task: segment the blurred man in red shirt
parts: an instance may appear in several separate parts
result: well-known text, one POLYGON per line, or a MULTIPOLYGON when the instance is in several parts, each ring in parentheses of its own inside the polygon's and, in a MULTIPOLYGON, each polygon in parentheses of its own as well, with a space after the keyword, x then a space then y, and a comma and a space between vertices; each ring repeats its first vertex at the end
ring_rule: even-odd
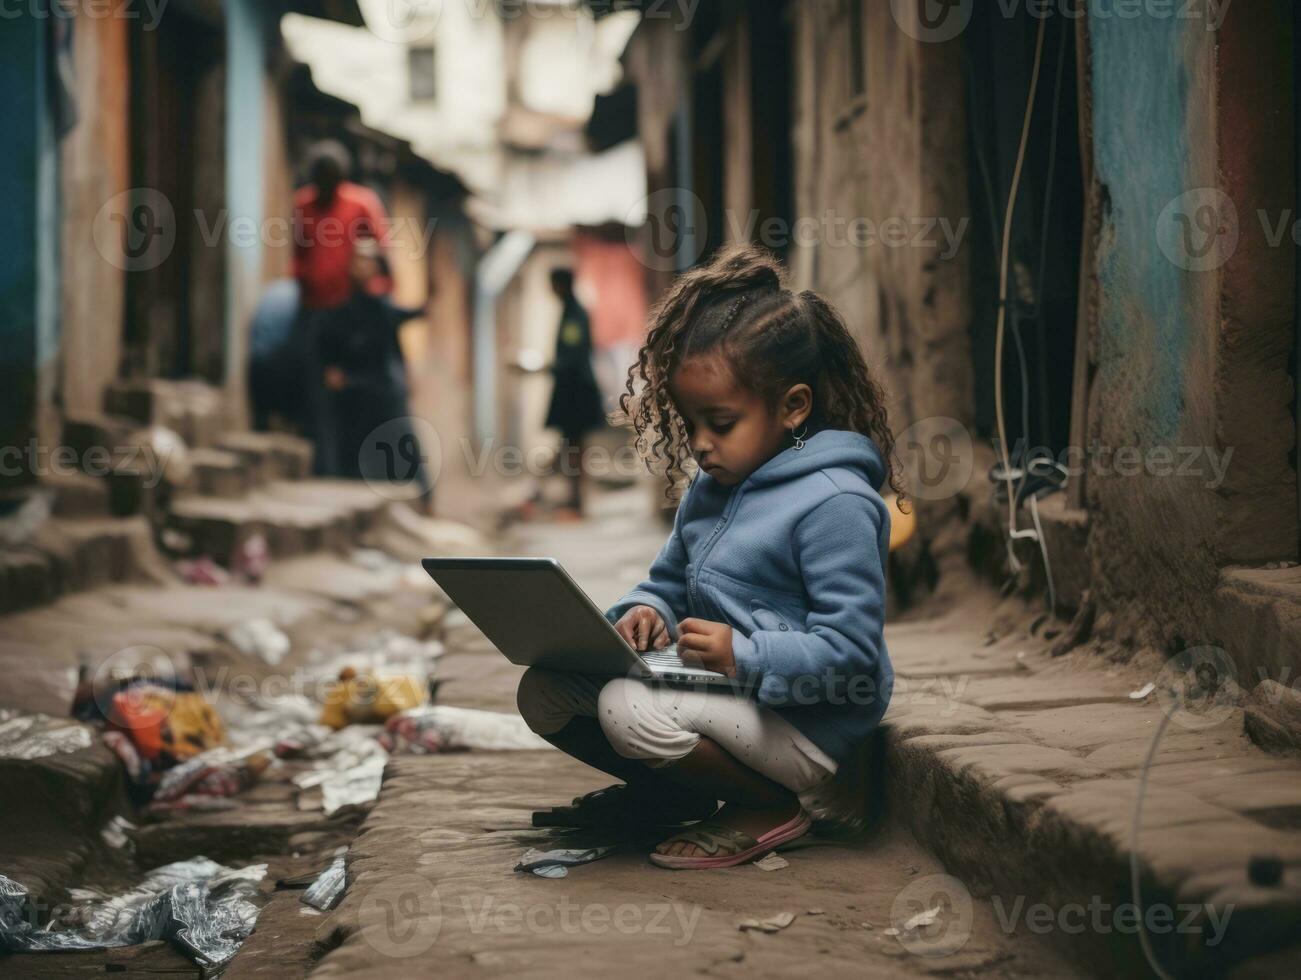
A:
MULTIPOLYGON (((305 435, 315 442, 314 473, 325 476, 337 475, 345 469, 344 461, 339 459, 339 421, 334 418, 325 386, 321 339, 329 311, 339 309, 350 300, 354 287, 350 271, 358 241, 378 242, 381 248, 387 243, 389 220, 377 194, 347 179, 353 166, 347 148, 335 141, 323 141, 312 148, 310 155, 310 183, 295 194, 295 247, 293 273, 300 285, 300 312, 297 323, 296 356, 301 359, 305 392, 299 421, 305 435)), ((369 285, 366 292, 380 296, 391 291, 391 282, 383 276, 369 285)))
POLYGON ((346 179, 351 169, 351 159, 346 149, 335 141, 324 141, 312 149, 310 171, 312 183, 299 189, 295 196, 295 241, 294 276, 301 284, 303 308, 310 310, 331 309, 347 301, 353 291, 349 271, 356 242, 363 239, 385 244, 389 221, 379 197, 372 191, 346 179))

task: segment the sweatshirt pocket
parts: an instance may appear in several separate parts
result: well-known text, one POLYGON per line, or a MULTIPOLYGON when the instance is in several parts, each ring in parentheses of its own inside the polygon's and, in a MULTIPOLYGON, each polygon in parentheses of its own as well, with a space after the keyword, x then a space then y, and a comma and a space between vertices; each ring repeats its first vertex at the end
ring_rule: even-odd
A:
POLYGON ((768 605, 758 600, 752 599, 750 603, 751 615, 755 623, 756 629, 767 631, 774 630, 786 632, 791 628, 784 617, 768 605))

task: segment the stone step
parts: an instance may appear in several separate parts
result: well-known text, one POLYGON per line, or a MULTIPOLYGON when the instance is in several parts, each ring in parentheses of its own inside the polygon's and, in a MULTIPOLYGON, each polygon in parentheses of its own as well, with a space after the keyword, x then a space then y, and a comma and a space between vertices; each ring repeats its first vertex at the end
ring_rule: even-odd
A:
POLYGON ((223 433, 216 439, 215 448, 239 455, 254 472, 254 484, 261 485, 276 480, 305 480, 311 473, 313 450, 311 442, 286 433, 240 431, 223 433))
POLYGON ((104 746, 93 727, 69 723, 83 733, 82 744, 69 745, 70 751, 61 751, 35 759, 0 758, 0 786, 4 786, 4 806, 0 808, 0 868, 2 873, 26 886, 33 901, 45 909, 66 899, 66 888, 83 878, 83 870, 91 863, 102 864, 110 850, 100 832, 113 815, 128 813, 123 770, 118 758, 104 746))
POLYGON ((42 476, 40 484, 52 492, 52 512, 54 516, 63 518, 106 517, 112 515, 109 488, 104 480, 84 473, 56 471, 42 476))
MULTIPOLYGON (((1136 670, 1122 677, 1084 659, 1076 665, 1049 656, 1049 642, 1021 632, 983 646, 978 631, 966 642, 936 648, 936 636, 953 636, 956 620, 892 624, 886 634, 898 681, 883 729, 885 791, 891 812, 943 861, 960 884, 937 883, 953 906, 966 901, 965 895, 992 896, 1018 928, 1052 932, 1102 976, 1150 976, 1130 914, 1131 822, 1144 761, 1164 712, 1156 694, 1130 698, 1157 670, 1136 670)), ((1269 956, 1296 942, 1295 923, 1301 920, 1301 760, 1266 756, 1244 736, 1240 706, 1213 726, 1168 724, 1149 773, 1137 844, 1141 881, 1140 901, 1159 962, 1170 976, 1221 976, 1255 958, 1269 956), (1282 881, 1271 887, 1254 880, 1248 868, 1260 856, 1282 863, 1282 881)), ((967 611, 972 622, 988 621, 967 611)))
POLYGON ((121 517, 139 514, 153 514, 160 508, 160 487, 168 460, 161 459, 154 448, 141 442, 142 424, 137 420, 118 415, 92 414, 65 419, 63 427, 63 442, 69 455, 68 464, 85 475, 103 480, 107 489, 109 513, 121 517))
POLYGON ((143 517, 126 518, 85 517, 48 519, 24 544, 0 551, 0 613, 12 612, 49 602, 61 595, 109 584, 129 582, 165 582, 173 577, 154 545, 151 526, 143 517))
POLYGON ((151 378, 117 380, 105 393, 105 408, 109 413, 131 419, 142 426, 162 426, 180 435, 190 447, 211 446, 226 427, 225 399, 222 390, 199 380, 171 380, 151 378))
POLYGON ((121 416, 106 414, 88 414, 65 418, 63 425, 63 443, 72 450, 78 460, 84 460, 94 454, 103 453, 111 456, 130 443, 130 437, 140 426, 135 420, 121 416))
POLYGON ((352 481, 314 480, 275 480, 237 498, 206 497, 195 494, 182 495, 171 503, 168 525, 192 538, 194 553, 207 555, 226 567, 243 543, 257 533, 265 536, 273 558, 285 558, 320 550, 338 550, 356 543, 360 536, 377 526, 389 501, 372 492, 365 484, 352 481))
POLYGON ((231 451, 209 448, 201 448, 191 451, 189 460, 192 472, 189 488, 203 496, 229 498, 241 497, 255 488, 258 471, 246 462, 245 457, 231 451))

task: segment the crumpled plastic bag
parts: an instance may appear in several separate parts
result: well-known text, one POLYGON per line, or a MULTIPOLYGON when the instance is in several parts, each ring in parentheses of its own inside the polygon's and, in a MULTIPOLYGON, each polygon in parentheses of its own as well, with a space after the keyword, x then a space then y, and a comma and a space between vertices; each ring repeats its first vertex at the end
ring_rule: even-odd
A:
POLYGON ((191 796, 225 798, 232 797, 251 787, 271 763, 271 753, 263 746, 256 746, 239 751, 219 748, 201 754, 163 773, 154 793, 152 807, 160 809, 191 796))
POLYGON ((340 672, 338 680, 329 686, 324 694, 320 723, 336 730, 352 724, 382 723, 400 712, 426 703, 429 697, 428 680, 412 674, 396 674, 360 673, 352 668, 346 668, 340 672))
MULTIPOLYGON (((292 781, 301 790, 319 789, 321 807, 327 816, 344 806, 370 802, 378 797, 388 754, 376 739, 374 726, 352 726, 333 733, 314 748, 312 754, 317 757, 310 771, 299 773, 292 781)), ((314 809, 317 804, 312 797, 300 796, 299 809, 314 809)))
POLYGON ((137 945, 154 940, 169 939, 201 966, 218 967, 228 963, 254 929, 260 909, 252 900, 267 869, 265 864, 232 869, 201 857, 156 868, 134 888, 116 897, 95 896, 80 905, 60 909, 58 916, 44 927, 38 927, 26 887, 0 874, 0 947, 15 952, 90 950, 137 945))
POLYGON ((518 715, 444 705, 434 705, 411 709, 391 718, 379 740, 385 749, 395 754, 401 753, 424 754, 461 749, 486 750, 542 750, 554 748, 548 742, 532 732, 518 715))
POLYGON ((277 666, 291 650, 291 639, 274 622, 266 618, 253 618, 228 628, 225 633, 226 638, 238 649, 247 656, 256 656, 270 666, 277 666))
POLYGON ((311 724, 284 732, 277 740, 274 747, 274 752, 277 757, 283 759, 310 758, 319 754, 323 746, 327 745, 333 731, 326 726, 311 724))
POLYGON ((90 747, 93 741, 90 729, 78 722, 40 714, 23 714, 6 709, 0 709, 0 759, 33 760, 57 754, 71 753, 90 747))

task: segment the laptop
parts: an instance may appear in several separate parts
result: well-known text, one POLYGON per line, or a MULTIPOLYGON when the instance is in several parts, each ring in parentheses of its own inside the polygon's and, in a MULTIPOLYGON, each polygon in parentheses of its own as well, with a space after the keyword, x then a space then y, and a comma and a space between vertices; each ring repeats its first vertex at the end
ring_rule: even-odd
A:
POLYGON ((734 681, 721 673, 682 663, 673 645, 661 650, 637 651, 621 637, 603 613, 554 558, 493 558, 425 558, 423 568, 508 660, 515 664, 603 676, 629 676, 665 682, 734 685, 734 681))

